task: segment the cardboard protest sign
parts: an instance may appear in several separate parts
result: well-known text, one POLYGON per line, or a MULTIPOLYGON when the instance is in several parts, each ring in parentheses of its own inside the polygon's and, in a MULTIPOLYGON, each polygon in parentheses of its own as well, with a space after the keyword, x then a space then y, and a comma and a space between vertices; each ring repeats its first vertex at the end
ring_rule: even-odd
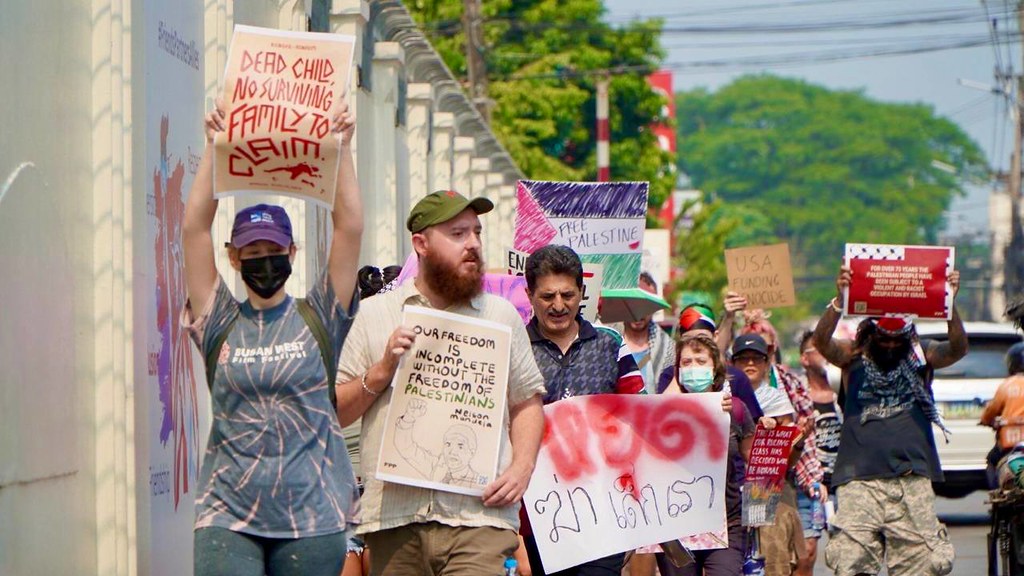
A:
POLYGON ((799 428, 795 426, 779 426, 770 430, 758 425, 753 440, 750 459, 747 466, 745 483, 742 495, 742 522, 744 526, 757 526, 770 525, 774 523, 778 504, 785 480, 789 457, 794 443, 800 434, 799 428))
POLYGON ((511 331, 507 326, 466 316, 415 306, 405 306, 402 325, 412 327, 417 335, 413 347, 404 355, 392 384, 393 391, 387 413, 376 477, 382 480, 469 495, 481 495, 485 486, 496 478, 500 445, 505 426, 511 331))
MULTIPOLYGON (((596 321, 598 300, 600 296, 603 283, 603 265, 595 263, 583 262, 583 291, 580 308, 580 312, 584 318, 590 322, 596 321)), ((506 253, 506 262, 509 275, 523 276, 525 272, 525 264, 529 254, 509 248, 506 253)), ((531 309, 531 315, 527 317, 527 322, 532 315, 531 309)))
POLYGON ((793 306, 796 302, 788 244, 781 244, 739 248, 725 250, 725 257, 729 288, 747 298, 749 308, 775 308, 793 306))
POLYGON ((333 204, 338 162, 339 139, 330 129, 330 112, 348 86, 355 41, 353 36, 268 29, 236 25, 226 67, 223 98, 226 108, 226 130, 215 135, 214 197, 236 194, 269 192, 311 200, 330 209, 333 204))
POLYGON ((948 283, 948 277, 953 272, 955 249, 951 247, 886 245, 874 244, 847 244, 845 250, 845 262, 852 270, 851 284, 845 295, 843 304, 844 314, 862 316, 912 316, 931 319, 951 319, 953 295, 948 283))
POLYGON ((549 244, 566 245, 578 253, 585 263, 603 264, 603 289, 630 288, 636 287, 641 265, 647 206, 648 186, 647 182, 595 182, 589 183, 533 181, 522 180, 517 183, 517 209, 513 249, 529 253, 549 244))
POLYGON ((596 395, 568 398, 545 406, 545 433, 533 476, 524 501, 545 569, 554 572, 611 554, 719 529, 725 513, 724 499, 730 416, 721 409, 722 394, 715 393, 671 395, 596 395))

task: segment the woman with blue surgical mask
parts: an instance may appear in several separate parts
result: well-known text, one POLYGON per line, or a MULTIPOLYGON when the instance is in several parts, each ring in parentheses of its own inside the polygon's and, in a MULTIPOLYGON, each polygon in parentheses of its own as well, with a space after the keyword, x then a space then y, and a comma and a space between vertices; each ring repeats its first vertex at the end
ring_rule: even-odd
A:
MULTIPOLYGON (((742 573, 745 547, 745 533, 741 523, 741 504, 740 487, 744 464, 749 457, 755 426, 744 402, 731 402, 727 392, 722 409, 730 413, 729 450, 727 461, 725 496, 726 514, 720 531, 683 538, 681 542, 693 553, 696 563, 682 568, 674 566, 664 554, 658 554, 657 562, 661 576, 699 575, 712 576, 732 576, 742 573)), ((726 381, 726 369, 718 347, 710 335, 699 333, 686 333, 677 340, 676 351, 675 380, 664 390, 666 394, 722 392, 726 381)))

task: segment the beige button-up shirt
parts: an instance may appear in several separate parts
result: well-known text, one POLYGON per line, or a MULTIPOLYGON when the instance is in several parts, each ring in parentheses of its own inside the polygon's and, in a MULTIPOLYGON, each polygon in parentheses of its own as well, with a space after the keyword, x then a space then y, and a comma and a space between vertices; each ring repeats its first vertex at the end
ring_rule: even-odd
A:
MULTIPOLYGON (((365 484, 365 490, 361 500, 358 533, 364 534, 422 522, 437 522, 452 526, 480 527, 487 526, 515 530, 519 528, 518 503, 502 508, 484 507, 481 498, 381 481, 375 478, 387 410, 391 395, 390 386, 363 415, 360 444, 361 460, 359 473, 365 484)), ((346 382, 362 375, 383 356, 388 339, 394 330, 401 325, 403 308, 406 304, 431 307, 429 302, 410 280, 394 291, 363 300, 348 335, 339 362, 338 382, 346 382)), ((480 294, 467 305, 453 306, 446 311, 509 325, 512 331, 507 403, 504 416, 506 425, 502 435, 498 471, 503 472, 511 462, 512 454, 508 426, 508 408, 545 392, 543 378, 537 366, 522 319, 512 305, 504 299, 488 294, 480 294)))

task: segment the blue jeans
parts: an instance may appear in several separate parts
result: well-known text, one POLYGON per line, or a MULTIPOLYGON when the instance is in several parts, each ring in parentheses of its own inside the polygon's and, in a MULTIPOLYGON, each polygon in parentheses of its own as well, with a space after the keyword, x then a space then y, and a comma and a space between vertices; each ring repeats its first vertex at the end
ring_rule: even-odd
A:
POLYGON ((209 527, 197 530, 194 534, 194 576, 338 576, 343 568, 346 552, 346 538, 344 532, 321 536, 291 539, 267 538, 233 531, 218 527, 209 527))
MULTIPOLYGON (((822 508, 822 521, 817 523, 812 522, 813 516, 812 510, 813 500, 803 490, 797 489, 797 507, 803 530, 804 538, 820 538, 824 529, 824 511, 822 508)), ((834 498, 830 493, 829 497, 834 498)))

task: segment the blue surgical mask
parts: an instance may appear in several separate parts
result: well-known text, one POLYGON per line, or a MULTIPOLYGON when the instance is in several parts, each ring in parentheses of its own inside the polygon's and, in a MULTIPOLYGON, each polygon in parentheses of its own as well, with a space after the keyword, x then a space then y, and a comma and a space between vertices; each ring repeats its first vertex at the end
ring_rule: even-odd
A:
POLYGON ((711 367, 705 366, 693 366, 679 369, 679 382, 687 391, 696 393, 708 391, 711 387, 713 383, 714 377, 711 367))

